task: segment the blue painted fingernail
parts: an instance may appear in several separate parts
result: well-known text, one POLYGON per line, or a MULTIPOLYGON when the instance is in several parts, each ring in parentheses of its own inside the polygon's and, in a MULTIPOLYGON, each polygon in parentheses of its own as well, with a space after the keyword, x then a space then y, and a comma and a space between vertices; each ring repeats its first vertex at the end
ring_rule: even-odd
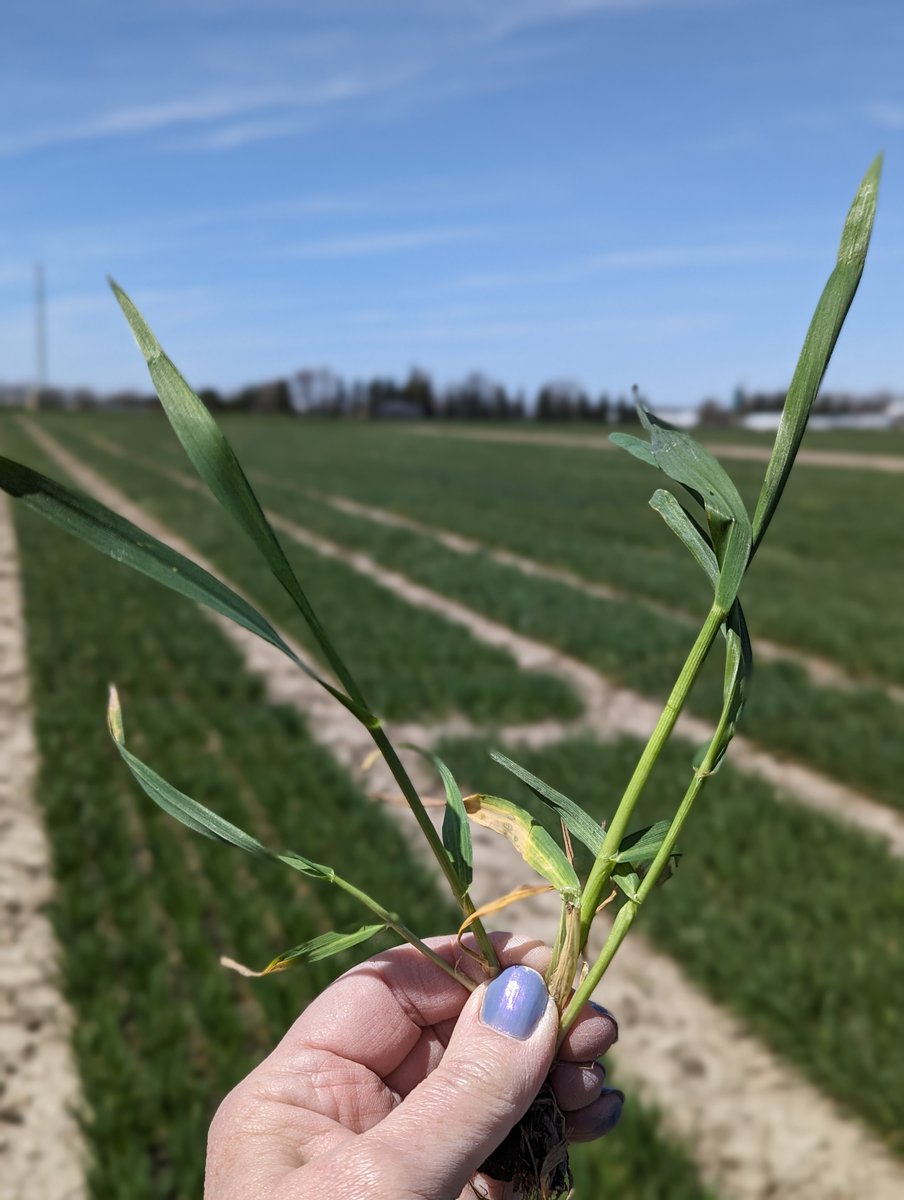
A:
POLYGON ((591 1000, 587 1003, 598 1013, 611 1021, 615 1030, 615 1035, 613 1039, 613 1044, 618 1041, 618 1024, 617 1020, 612 1012, 601 1005, 591 1000))
POLYGON ((546 1010, 548 999, 548 992, 543 979, 536 971, 524 966, 514 966, 505 970, 488 984, 480 1016, 482 1023, 508 1036, 524 1041, 533 1033, 546 1010))
POLYGON ((601 1135, 608 1133, 614 1128, 620 1119, 625 1099, 624 1093, 617 1089, 608 1088, 604 1087, 600 1094, 600 1100, 609 1101, 602 1106, 601 1120, 598 1127, 601 1135))

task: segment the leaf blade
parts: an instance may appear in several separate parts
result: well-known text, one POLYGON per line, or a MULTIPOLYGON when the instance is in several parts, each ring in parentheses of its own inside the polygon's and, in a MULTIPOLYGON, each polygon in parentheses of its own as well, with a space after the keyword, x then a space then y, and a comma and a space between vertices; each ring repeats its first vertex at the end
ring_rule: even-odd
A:
POLYGON ((666 524, 685 546, 704 571, 715 589, 718 585, 719 567, 714 550, 700 527, 672 493, 664 489, 657 489, 649 501, 650 507, 662 517, 666 524))
POLYGON ((717 459, 687 433, 673 428, 644 407, 638 399, 637 408, 640 421, 649 434, 648 444, 631 435, 612 434, 612 440, 643 461, 659 468, 670 478, 682 485, 704 509, 719 570, 715 588, 715 601, 727 612, 736 596, 749 560, 752 537, 750 517, 734 483, 717 459))
POLYGON ((845 220, 835 266, 824 288, 810 322, 786 398, 775 440, 753 516, 753 539, 751 557, 757 550, 777 508, 799 448, 819 386, 827 368, 839 334, 860 282, 874 223, 882 165, 882 154, 874 159, 863 178, 845 220))
POLYGON ((550 806, 562 819, 571 834, 596 856, 603 845, 604 835, 599 824, 576 803, 501 752, 493 750, 489 757, 525 783, 539 799, 550 806))
POLYGON ((625 836, 614 858, 616 862, 625 864, 638 868, 653 859, 664 841, 670 827, 670 821, 664 820, 625 836))
POLYGON ((349 699, 299 657, 258 610, 216 577, 180 553, 88 495, 78 492, 35 470, 0 455, 0 488, 54 525, 116 561, 130 567, 167 588, 228 618, 280 650, 307 674, 349 708, 349 699))
POLYGON ((580 894, 580 886, 576 873, 564 852, 545 829, 528 813, 512 802, 499 797, 481 794, 464 797, 465 810, 474 821, 506 838, 514 847, 528 865, 564 895, 573 896, 580 894))
POLYGON ((284 970, 300 959, 305 959, 310 962, 320 961, 364 943, 388 928, 384 923, 363 926, 349 933, 329 932, 319 935, 275 957, 260 974, 265 975, 284 970))
POLYGON ((199 475, 222 506, 243 530, 261 554, 275 576, 293 600, 318 641, 332 669, 358 708, 367 709, 365 700, 346 665, 332 643, 309 601, 230 444, 203 403, 165 353, 150 327, 131 299, 113 279, 108 281, 144 358, 157 394, 173 429, 199 475))
POLYGON ((737 488, 717 458, 685 432, 673 429, 637 402, 640 419, 650 435, 650 447, 657 464, 665 474, 688 489, 702 505, 706 514, 713 546, 719 566, 719 575, 715 590, 715 601, 727 610, 735 599, 748 564, 752 539, 751 521, 737 488))
POLYGON ((439 756, 412 743, 401 744, 417 753, 436 769, 444 785, 446 800, 442 831, 442 841, 460 883, 462 894, 468 893, 473 877, 473 849, 469 822, 461 791, 451 771, 439 756))
POLYGON ((655 467, 659 465, 655 456, 652 451, 649 443, 633 435, 616 432, 609 434, 609 440, 613 443, 648 465, 655 467))
POLYGON ((275 857, 272 852, 250 835, 175 788, 126 748, 121 708, 116 688, 111 686, 107 715, 108 729, 118 751, 141 788, 160 808, 195 832, 230 844, 260 857, 275 857))

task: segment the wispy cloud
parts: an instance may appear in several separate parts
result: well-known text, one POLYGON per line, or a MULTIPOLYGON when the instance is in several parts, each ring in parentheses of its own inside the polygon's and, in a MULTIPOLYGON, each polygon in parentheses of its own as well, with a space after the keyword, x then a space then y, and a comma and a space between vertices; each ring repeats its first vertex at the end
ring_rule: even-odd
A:
POLYGON ((893 130, 904 129, 904 102, 896 102, 878 101, 870 103, 866 107, 867 113, 871 120, 882 127, 893 130))
MULTIPOLYGON (((726 314, 712 311, 696 311, 578 315, 570 313, 555 318, 547 314, 533 318, 463 317, 447 312, 428 312, 418 321, 406 312, 401 320, 395 311, 388 310, 382 314, 359 314, 362 319, 356 325, 356 338, 380 343, 397 342, 403 345, 422 343, 462 343, 465 339, 477 343, 536 336, 547 337, 554 332, 569 336, 668 338, 717 327, 726 314)), ((355 321, 355 314, 349 314, 349 320, 355 321)))
MULTIPOLYGON (((268 136, 274 136, 274 122, 290 123, 297 130, 300 112, 312 113, 371 94, 391 84, 391 79, 378 77, 368 79, 345 75, 337 75, 319 84, 304 89, 283 87, 247 88, 234 91, 212 90, 188 97, 105 111, 83 120, 36 127, 20 133, 0 137, 0 156, 9 157, 36 149, 78 142, 145 135, 192 125, 205 126, 258 113, 270 112, 268 136)), ((265 133, 266 122, 258 122, 256 129, 251 124, 227 126, 219 131, 224 139, 217 148, 223 148, 232 136, 236 146, 265 133)))
POLYGON ((656 247, 607 252, 590 258, 588 265, 591 270, 657 270, 670 267, 701 266, 728 266, 741 263, 780 259, 795 255, 799 249, 789 244, 775 243, 729 243, 725 244, 656 247))
MULTIPOLYGON (((198 79, 198 91, 176 96, 165 78, 142 80, 141 86, 150 89, 148 102, 86 111, 85 99, 58 104, 56 116, 0 131, 0 157, 8 158, 42 149, 94 141, 144 137, 167 132, 189 131, 174 149, 222 151, 302 133, 330 111, 356 101, 379 100, 389 114, 410 112, 415 105, 505 89, 521 83, 538 60, 567 58, 568 49, 541 38, 513 40, 513 46, 503 46, 513 35, 551 24, 565 25, 594 14, 721 2, 717 0, 503 0, 494 5, 464 0, 438 6, 448 20, 441 27, 431 22, 430 5, 420 19, 387 18, 386 32, 353 34, 340 24, 289 36, 266 27, 239 41, 232 31, 219 38, 188 36, 181 50, 186 58, 177 78, 198 79)), ((121 81, 114 75, 108 83, 122 91, 121 81)))
POLYGON ((683 7, 709 2, 714 3, 719 0, 508 0, 508 2, 491 6, 479 5, 487 20, 487 33, 494 38, 503 38, 532 27, 574 21, 605 12, 620 13, 644 12, 652 8, 683 7))
POLYGON ((312 129, 315 123, 311 118, 294 115, 287 115, 231 123, 199 135, 188 143, 180 143, 180 149, 193 149, 213 151, 229 151, 265 141, 299 135, 312 129))
POLYGON ((311 240, 288 248, 287 253, 295 257, 311 259, 340 258, 352 258, 401 252, 433 245, 441 245, 469 240, 487 233, 486 227, 470 226, 446 226, 440 227, 372 232, 311 240))
POLYGON ((504 289, 510 287, 538 286, 572 282, 605 271, 622 272, 651 271, 690 267, 719 267, 751 262, 780 260, 797 256, 801 253, 800 247, 784 243, 730 243, 707 245, 644 247, 593 254, 560 265, 513 272, 483 272, 461 277, 456 281, 459 286, 480 290, 504 289))

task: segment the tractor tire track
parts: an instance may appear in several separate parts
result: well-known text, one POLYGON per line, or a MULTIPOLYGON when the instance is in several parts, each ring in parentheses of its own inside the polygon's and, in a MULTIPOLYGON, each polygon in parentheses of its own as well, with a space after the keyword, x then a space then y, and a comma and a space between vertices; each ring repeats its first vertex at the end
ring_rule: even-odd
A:
MULTIPOLYGON (((876 1200, 894 1200, 904 1192, 904 1167, 867 1129, 845 1115, 685 978, 676 964, 651 949, 641 935, 633 934, 605 979, 604 999, 620 1016, 623 1054, 640 1093, 663 1108, 668 1126, 676 1135, 689 1140, 703 1178, 734 1200, 844 1200, 864 1192, 876 1200)), ((243 655, 248 669, 263 679, 270 700, 298 706, 313 733, 349 770, 356 771, 373 743, 355 719, 274 648, 219 615, 208 613, 243 655)), ((82 464, 46 433, 29 424, 28 431, 79 484, 117 511, 210 570, 213 566, 94 471, 82 464)), ((508 844, 478 827, 473 831, 478 875, 474 898, 481 902, 524 882, 525 868, 508 844)), ((527 665, 556 658, 551 652, 454 605, 451 618, 499 639, 527 665)), ((507 911, 513 930, 551 941, 557 921, 556 907, 541 896, 507 911)), ((396 791, 382 762, 365 777, 371 795, 396 791)), ((575 663, 580 678, 603 703, 611 689, 589 669, 575 663)), ((398 810, 416 853, 427 854, 409 813, 398 810)), ((411 765, 412 775, 420 786, 425 777, 419 760, 411 765)), ((420 729, 420 740, 434 740, 444 729, 420 729)), ((409 584, 403 593, 415 603, 422 590, 409 584)), ((427 592, 435 611, 442 611, 441 598, 427 592)), ((305 544, 322 543, 305 532, 305 544)), ((372 565, 352 555, 362 569, 372 565)), ((375 577, 391 579, 381 568, 375 577)), ((333 557, 347 556, 336 547, 333 557)))
POLYGON ((0 494, 0 915, 0 1173, 3 1195, 11 1200, 44 1197, 48 1200, 80 1200, 84 1195, 84 1146, 75 1113, 81 1108, 79 1083, 70 1047, 71 1014, 57 987, 55 976, 58 953, 55 938, 44 910, 53 893, 49 848, 34 797, 37 768, 27 669, 24 611, 17 549, 9 499, 0 494))

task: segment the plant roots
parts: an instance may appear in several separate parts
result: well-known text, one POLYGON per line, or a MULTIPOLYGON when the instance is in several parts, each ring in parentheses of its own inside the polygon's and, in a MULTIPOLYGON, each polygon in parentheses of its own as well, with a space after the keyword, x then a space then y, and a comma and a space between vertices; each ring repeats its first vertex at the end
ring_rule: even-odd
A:
POLYGON ((481 1164, 480 1171, 496 1180, 513 1184, 513 1191, 524 1200, 564 1200, 571 1195, 573 1184, 565 1135, 565 1120, 548 1082, 543 1086, 525 1115, 493 1153, 481 1164))

